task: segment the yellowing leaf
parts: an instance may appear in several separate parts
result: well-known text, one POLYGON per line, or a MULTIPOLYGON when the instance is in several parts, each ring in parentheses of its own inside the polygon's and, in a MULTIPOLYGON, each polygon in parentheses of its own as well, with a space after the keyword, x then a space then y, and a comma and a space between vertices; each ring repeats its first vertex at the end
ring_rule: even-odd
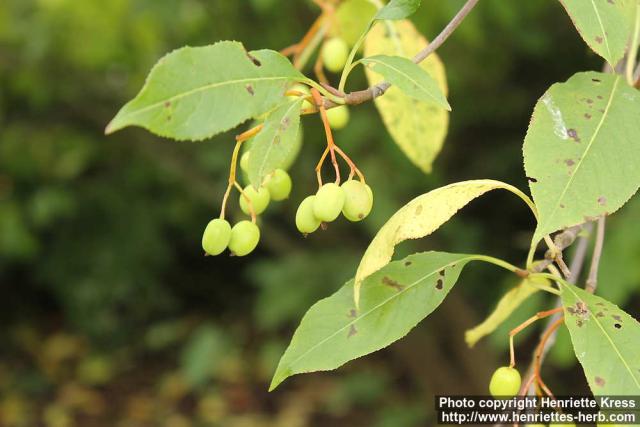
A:
POLYGON ((527 203, 535 213, 535 209, 528 197, 515 187, 498 181, 490 180, 475 180, 456 183, 437 189, 417 197, 396 212, 379 231, 367 249, 358 267, 354 281, 354 292, 355 302, 359 300, 360 287, 363 279, 386 265, 392 258, 395 246, 404 240, 421 238, 429 235, 450 219, 457 211, 476 198, 494 189, 505 189, 517 195, 527 203))
MULTIPOLYGON (((511 289, 501 298, 493 312, 481 323, 475 327, 465 332, 465 340, 469 347, 473 347, 480 339, 490 334, 499 326, 527 299, 539 290, 537 287, 533 286, 530 279, 524 279, 519 285, 511 289)), ((540 284, 549 285, 548 279, 538 279, 540 284)))
MULTIPOLYGON (((448 129, 449 113, 443 108, 430 104, 426 104, 406 95, 397 87, 392 86, 384 95, 375 99, 375 104, 381 115, 386 127, 396 143, 413 163, 426 173, 431 171, 433 162, 441 150, 448 129)), ((410 58, 426 46, 427 42, 409 20, 386 21, 373 27, 365 41, 365 56, 384 55, 399 56, 410 58)), ((436 54, 432 54, 419 65, 437 82, 442 93, 446 96, 447 86, 444 66, 436 54)), ((366 73, 369 83, 373 85, 382 81, 383 77, 367 68, 366 73)))

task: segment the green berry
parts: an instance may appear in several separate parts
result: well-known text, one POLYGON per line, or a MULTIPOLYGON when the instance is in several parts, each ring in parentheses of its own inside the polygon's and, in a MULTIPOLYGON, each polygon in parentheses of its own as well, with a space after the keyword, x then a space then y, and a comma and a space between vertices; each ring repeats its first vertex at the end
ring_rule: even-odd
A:
POLYGON ((295 220, 296 226, 300 232, 306 234, 315 232, 322 222, 314 215, 314 201, 317 196, 308 196, 302 201, 297 210, 295 220))
POLYGON ((337 130, 343 129, 348 124, 350 116, 349 110, 346 105, 341 105, 327 110, 327 118, 332 129, 337 130))
POLYGON ((549 427, 576 427, 576 424, 574 423, 569 423, 561 424, 555 423, 551 423, 550 422, 549 427))
MULTIPOLYGON (((299 92, 304 94, 308 96, 310 95, 310 91, 308 86, 301 84, 298 83, 291 87, 290 90, 299 92)), ((313 105, 308 100, 304 100, 301 107, 303 109, 309 109, 313 107, 313 105)), ((299 97, 293 95, 288 97, 292 100, 294 100, 298 98, 299 97)))
POLYGON ((317 193, 313 205, 314 215, 323 222, 330 222, 336 219, 342 210, 345 200, 345 194, 343 189, 335 183, 329 183, 322 186, 317 193))
POLYGON ((231 226, 226 220, 218 218, 210 221, 204 231, 202 239, 202 247, 207 254, 215 256, 223 252, 227 247, 229 243, 231 235, 231 226))
POLYGON ((342 39, 338 37, 333 37, 325 42, 322 48, 322 59, 326 68, 333 73, 338 73, 343 69, 348 59, 349 53, 349 48, 346 42, 342 39))
POLYGON ((240 167, 244 172, 248 173, 249 167, 249 157, 250 153, 249 151, 245 151, 242 155, 240 161, 240 167))
POLYGON ((516 369, 509 367, 499 367, 494 373, 491 379, 489 387, 490 392, 493 397, 513 397, 518 394, 521 384, 521 377, 519 373, 516 369))
POLYGON ((249 204, 247 198, 250 200, 256 215, 261 214, 268 207, 270 200, 270 193, 266 188, 262 187, 257 191, 252 185, 249 185, 244 188, 244 193, 240 195, 239 202, 241 209, 245 214, 250 215, 251 212, 249 208, 249 204))
POLYGON ((344 190, 345 198, 344 205, 342 211, 343 215, 350 221, 355 222, 362 220, 370 213, 373 205, 373 199, 372 192, 369 186, 357 180, 348 180, 340 187, 344 190))
POLYGON ((232 253, 237 256, 244 256, 252 252, 256 247, 260 238, 260 231, 257 225, 250 221, 245 220, 236 224, 231 230, 231 237, 229 243, 229 248, 232 253))
POLYGON ((266 187, 270 194, 271 198, 276 201, 280 201, 288 198, 292 188, 292 182, 290 177, 288 173, 282 169, 276 169, 273 174, 269 176, 266 183, 266 187))

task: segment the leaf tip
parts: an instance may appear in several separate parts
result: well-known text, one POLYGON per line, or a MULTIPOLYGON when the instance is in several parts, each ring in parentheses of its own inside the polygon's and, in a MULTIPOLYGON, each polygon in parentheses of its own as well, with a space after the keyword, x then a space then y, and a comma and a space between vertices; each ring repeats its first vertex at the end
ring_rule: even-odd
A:
POLYGON ((105 128, 104 133, 106 135, 110 135, 122 129, 127 126, 127 124, 122 122, 120 111, 107 125, 105 128))
POLYGON ((287 378, 292 375, 292 372, 286 368, 283 373, 280 366, 278 366, 269 386, 268 392, 272 392, 273 391, 287 378))
POLYGON ((113 121, 112 121, 105 127, 104 134, 106 135, 110 135, 117 131, 118 130, 115 126, 113 121))

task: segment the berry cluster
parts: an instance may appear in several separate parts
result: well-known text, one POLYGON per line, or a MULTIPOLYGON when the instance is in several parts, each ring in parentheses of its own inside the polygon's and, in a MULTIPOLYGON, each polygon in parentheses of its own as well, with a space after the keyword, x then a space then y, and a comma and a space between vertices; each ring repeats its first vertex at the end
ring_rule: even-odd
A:
MULTIPOLYGON (((227 247, 234 256, 245 256, 252 252, 256 247, 260 239, 260 230, 254 221, 244 220, 231 227, 228 221, 222 218, 218 218, 209 222, 203 234, 202 245, 207 255, 220 255, 227 247)), ((267 176, 260 188, 256 190, 252 185, 247 185, 241 192, 239 199, 239 204, 242 211, 253 218, 265 211, 271 200, 280 201, 288 198, 292 188, 292 182, 288 173, 281 169, 277 169, 271 175, 267 176)), ((240 166, 246 173, 248 166, 248 157, 251 153, 247 151, 243 155, 240 161, 240 166)))
POLYGON ((321 224, 334 221, 341 212, 349 221, 356 222, 365 218, 371 211, 373 204, 373 196, 371 188, 363 182, 351 179, 340 186, 335 183, 324 184, 315 195, 309 196, 302 201, 298 208, 296 215, 296 226, 301 233, 307 234, 316 231, 321 224))
MULTIPOLYGON (((373 204, 373 196, 371 188, 365 183, 364 177, 352 161, 334 142, 331 130, 343 129, 348 124, 350 117, 349 108, 345 105, 335 106, 325 109, 318 91, 300 83, 296 83, 287 89, 285 95, 291 99, 304 99, 301 108, 302 114, 319 113, 323 121, 327 138, 327 147, 316 168, 320 188, 317 193, 304 199, 298 207, 295 220, 298 230, 305 234, 314 232, 324 223, 332 222, 342 213, 347 220, 354 222, 364 219, 371 211, 373 204), (320 169, 329 156, 336 172, 336 182, 322 185, 320 169), (336 158, 336 154, 341 156, 350 168, 349 179, 340 186, 340 170, 336 158), (356 174, 358 179, 353 179, 356 174)), ((252 252, 256 247, 260 239, 260 230, 256 223, 256 216, 262 214, 267 208, 271 200, 278 201, 288 198, 292 188, 291 178, 284 169, 277 169, 267 177, 259 188, 249 185, 242 188, 236 180, 236 165, 240 144, 261 131, 263 125, 258 125, 236 138, 237 142, 232 161, 229 183, 223 202, 220 218, 211 220, 203 233, 202 246, 207 255, 219 255, 228 248, 234 256, 244 256, 252 252), (251 221, 247 220, 240 221, 232 227, 224 217, 226 202, 230 192, 234 187, 240 192, 239 205, 242 212, 251 216, 251 221)), ((343 39, 336 37, 324 41, 320 57, 327 70, 337 73, 344 68, 349 56, 349 47, 343 39)), ((248 174, 250 153, 247 149, 240 158, 239 167, 248 174)))

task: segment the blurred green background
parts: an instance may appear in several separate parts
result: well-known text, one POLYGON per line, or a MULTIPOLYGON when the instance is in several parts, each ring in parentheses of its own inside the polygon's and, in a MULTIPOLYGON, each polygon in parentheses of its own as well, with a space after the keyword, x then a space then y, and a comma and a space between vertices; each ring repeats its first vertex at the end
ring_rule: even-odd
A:
MULTIPOLYGON (((585 47, 558 2, 551 0, 483 0, 439 53, 447 66, 452 109, 450 134, 432 175, 426 176, 410 164, 387 135, 372 104, 353 108, 351 124, 336 136, 367 176, 377 198, 373 214, 361 224, 338 222, 304 240, 295 229, 293 219, 298 202, 315 188, 313 167, 325 143, 318 117, 304 117, 304 148, 293 169, 294 191, 291 200, 271 206, 261 223, 263 239, 256 253, 246 258, 203 257, 199 242, 204 225, 218 213, 233 145, 232 132, 202 143, 174 143, 133 128, 105 138, 103 128, 119 107, 139 90, 150 67, 166 52, 184 45, 202 45, 223 39, 241 40, 249 49, 280 49, 299 40, 319 11, 308 0, 2 0, 0 8, 0 425, 8 427, 195 426, 255 427, 338 426, 408 427, 434 425, 433 394, 485 393, 491 371, 506 363, 507 329, 554 302, 546 297, 533 298, 506 327, 469 351, 464 342, 464 331, 481 321, 515 280, 490 267, 475 265, 467 269, 443 306, 399 343, 333 372, 294 377, 270 395, 266 390, 275 366, 302 315, 316 300, 329 295, 353 275, 359 259, 374 233, 396 209, 417 195, 441 185, 464 179, 495 178, 526 188, 520 149, 533 105, 551 83, 564 80, 577 71, 601 68, 602 62, 585 47)), ((496 193, 475 202, 428 240, 403 245, 402 252, 431 249, 488 253, 522 264, 534 223, 523 204, 508 194, 496 193)), ((637 227, 640 203, 634 200, 609 221, 599 292, 636 316, 640 307, 640 232, 637 227)), ((543 372, 547 383, 558 394, 588 391, 566 335, 562 334, 543 372)), ((459 8, 461 0, 425 0, 413 20, 426 37, 434 37, 459 8)), ((526 367, 537 338, 536 328, 518 340, 521 364, 526 367)), ((354 72, 351 90, 367 85, 361 71, 354 72)), ((242 216, 234 202, 231 217, 242 216)))

